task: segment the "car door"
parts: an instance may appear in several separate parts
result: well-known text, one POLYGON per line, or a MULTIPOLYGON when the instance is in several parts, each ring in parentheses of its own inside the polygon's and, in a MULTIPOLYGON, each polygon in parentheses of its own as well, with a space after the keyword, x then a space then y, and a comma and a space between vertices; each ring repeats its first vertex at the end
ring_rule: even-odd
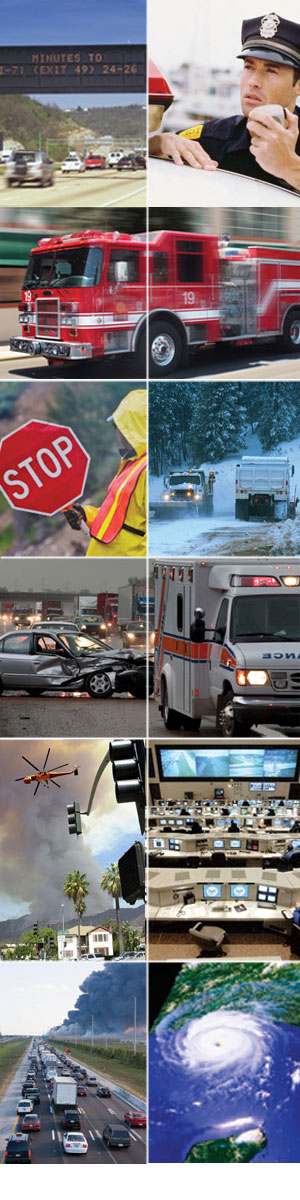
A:
POLYGON ((229 662, 230 655, 229 650, 226 654, 225 644, 228 612, 228 599, 224 597, 221 602, 220 608, 217 617, 210 649, 209 668, 210 686, 211 694, 215 707, 219 695, 222 690, 222 681, 224 676, 230 681, 233 670, 232 662, 229 662))
POLYGON ((32 688, 38 688, 49 689, 62 686, 73 678, 77 678, 79 674, 79 667, 68 650, 64 648, 59 637, 53 634, 37 633, 33 635, 32 671, 31 684, 32 688))
POLYGON ((9 688, 15 690, 25 688, 29 685, 31 679, 32 663, 31 655, 32 645, 32 633, 23 631, 9 634, 3 638, 0 653, 0 675, 4 688, 9 688))

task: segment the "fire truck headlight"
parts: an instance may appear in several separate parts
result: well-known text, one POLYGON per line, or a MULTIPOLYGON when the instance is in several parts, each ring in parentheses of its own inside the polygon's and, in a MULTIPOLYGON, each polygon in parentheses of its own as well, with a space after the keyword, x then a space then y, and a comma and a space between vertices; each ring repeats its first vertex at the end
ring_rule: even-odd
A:
POLYGON ((247 683, 251 686, 263 686, 269 683, 269 677, 267 672, 263 670, 250 670, 247 672, 243 669, 237 669, 236 676, 237 682, 239 686, 245 686, 247 683))
POLYGON ((163 497, 164 501, 169 501, 170 497, 170 494, 166 492, 167 493, 164 493, 163 497))

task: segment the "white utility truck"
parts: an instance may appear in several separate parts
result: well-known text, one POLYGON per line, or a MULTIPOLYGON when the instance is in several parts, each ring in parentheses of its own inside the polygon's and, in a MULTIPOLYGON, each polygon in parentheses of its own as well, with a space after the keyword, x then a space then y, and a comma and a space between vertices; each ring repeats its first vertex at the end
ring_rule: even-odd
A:
POLYGON ((244 520, 257 520, 280 521, 295 516, 298 500, 295 487, 293 498, 291 494, 291 481, 294 474, 294 468, 286 456, 278 457, 253 457, 243 456, 240 463, 236 467, 235 500, 235 517, 244 520))

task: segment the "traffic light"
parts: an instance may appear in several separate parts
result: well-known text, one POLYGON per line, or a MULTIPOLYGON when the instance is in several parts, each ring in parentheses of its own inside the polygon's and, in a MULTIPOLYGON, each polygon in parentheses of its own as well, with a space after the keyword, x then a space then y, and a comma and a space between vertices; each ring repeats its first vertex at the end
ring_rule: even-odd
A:
POLYGON ((144 900, 145 896, 145 854, 143 845, 139 842, 135 842, 129 850, 123 854, 118 863, 121 886, 121 893, 123 900, 130 904, 134 904, 138 900, 144 900))
POLYGON ((55 947, 55 941, 53 936, 48 935, 48 949, 54 949, 55 947))
POLYGON ((33 933, 36 938, 38 936, 38 932, 39 928, 38 922, 36 922, 33 926, 33 933))
POLYGON ((77 836, 82 833, 82 825, 81 820, 80 805, 79 801, 75 801, 72 804, 67 806, 68 822, 68 828, 69 834, 76 834, 77 836))
POLYGON ((118 803, 136 802, 137 809, 141 831, 143 834, 145 829, 145 752, 144 743, 141 738, 136 741, 123 739, 110 741, 109 749, 115 788, 116 799, 118 803))

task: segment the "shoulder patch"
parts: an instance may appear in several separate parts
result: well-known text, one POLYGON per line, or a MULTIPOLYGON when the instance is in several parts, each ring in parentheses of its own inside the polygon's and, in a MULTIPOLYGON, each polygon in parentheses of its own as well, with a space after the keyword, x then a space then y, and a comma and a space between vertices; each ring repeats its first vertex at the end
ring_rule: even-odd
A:
POLYGON ((203 127, 203 123, 191 127, 185 130, 179 132, 179 136, 187 138, 191 140, 197 140, 201 135, 203 127))

